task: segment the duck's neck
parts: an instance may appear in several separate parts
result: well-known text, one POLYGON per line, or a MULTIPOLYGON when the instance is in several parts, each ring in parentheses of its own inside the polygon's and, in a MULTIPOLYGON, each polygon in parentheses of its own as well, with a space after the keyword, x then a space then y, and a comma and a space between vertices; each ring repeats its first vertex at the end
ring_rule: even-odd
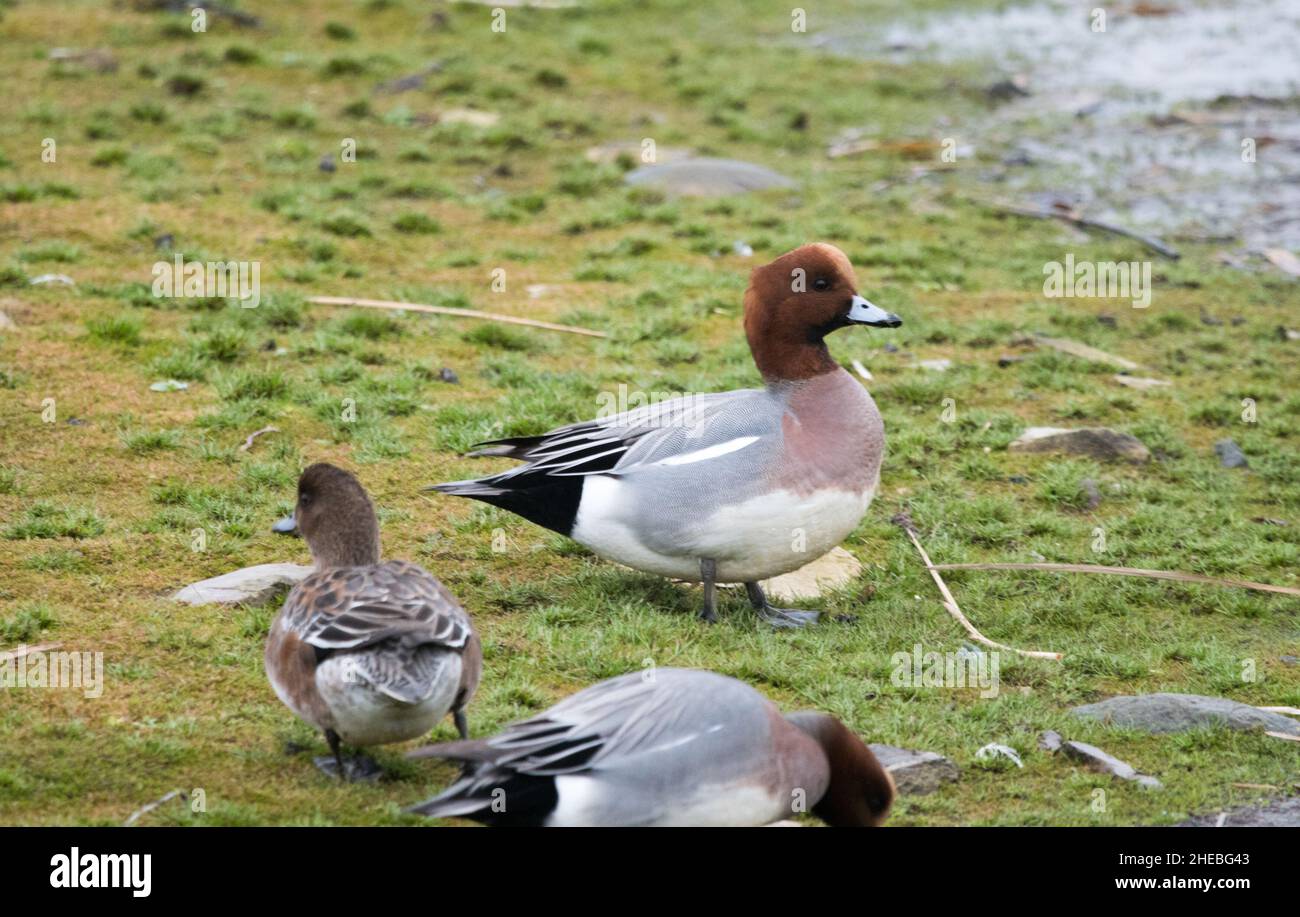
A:
POLYGON ((754 361, 765 383, 771 385, 787 382, 805 381, 841 369, 830 354, 824 340, 819 336, 803 340, 796 338, 751 337, 749 342, 754 361))
POLYGON ((322 534, 309 545, 317 569, 327 569, 341 567, 374 565, 380 563, 380 547, 377 521, 372 518, 353 528, 345 528, 322 534))

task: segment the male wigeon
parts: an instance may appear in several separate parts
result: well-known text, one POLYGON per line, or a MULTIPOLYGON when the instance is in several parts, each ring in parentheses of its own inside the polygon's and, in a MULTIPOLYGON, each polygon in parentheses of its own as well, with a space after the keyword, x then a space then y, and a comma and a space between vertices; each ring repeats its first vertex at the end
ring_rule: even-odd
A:
POLYGON ((324 732, 333 756, 316 762, 326 772, 363 775, 370 762, 358 761, 346 767, 339 745, 368 746, 414 739, 430 731, 450 710, 462 738, 469 735, 464 709, 476 690, 482 667, 481 645, 467 613, 437 579, 417 565, 403 561, 381 562, 378 523, 374 507, 361 484, 349 472, 323 462, 309 466, 300 477, 294 518, 318 568, 294 587, 271 626, 264 656, 268 677, 278 697, 301 718, 324 732))
POLYGON ((588 687, 534 717, 511 725, 488 739, 442 743, 411 752, 408 757, 432 757, 464 762, 463 776, 442 794, 409 810, 430 816, 457 816, 497 826, 757 826, 808 811, 834 826, 874 826, 883 822, 896 792, 891 778, 867 746, 835 717, 811 711, 783 715, 766 697, 740 681, 708 671, 668 668, 624 675, 588 687))
POLYGON ((570 537, 604 557, 633 568, 704 585, 703 619, 715 620, 715 582, 743 582, 755 609, 774 626, 798 627, 816 620, 816 613, 772 608, 758 582, 797 569, 829 551, 857 527, 877 489, 884 445, 883 423, 874 401, 863 386, 833 360, 823 338, 848 325, 898 327, 902 320, 859 296, 851 263, 837 247, 825 243, 802 246, 753 271, 744 299, 744 332, 766 388, 682 397, 536 435, 484 442, 475 454, 522 459, 526 464, 489 477, 434 485, 432 489, 497 505, 570 537))

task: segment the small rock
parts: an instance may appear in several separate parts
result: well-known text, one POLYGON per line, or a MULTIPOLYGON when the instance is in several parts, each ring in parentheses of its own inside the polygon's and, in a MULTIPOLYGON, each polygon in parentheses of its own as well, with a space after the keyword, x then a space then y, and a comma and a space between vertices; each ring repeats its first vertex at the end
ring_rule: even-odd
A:
POLYGON ((1086 496, 1087 500, 1086 507, 1090 510, 1096 509, 1102 501, 1102 496, 1095 481, 1089 478, 1086 478, 1080 481, 1080 491, 1086 496))
POLYGON ((1202 324, 1214 327, 1223 325, 1223 321, 1203 311, 1200 313, 1200 320, 1202 324))
POLYGON ((425 84, 428 77, 441 71, 444 65, 440 62, 435 63, 418 72, 389 81, 378 84, 375 91, 381 94, 393 95, 422 88, 425 84))
POLYGON ((744 258, 752 257, 754 253, 753 249, 748 243, 738 240, 733 243, 732 250, 734 254, 744 258))
POLYGON ((1038 742, 1038 747, 1043 750, 1053 753, 1060 749, 1063 743, 1063 739, 1059 733, 1053 730, 1048 730, 1040 734, 1038 742))
POLYGON ((856 557, 841 547, 835 547, 828 553, 795 571, 775 577, 761 584, 768 595, 781 601, 791 601, 819 598, 828 591, 852 581, 862 572, 862 565, 856 557))
POLYGON ((1177 824, 1186 827, 1300 827, 1300 795, 1269 802, 1259 806, 1250 806, 1230 811, 1207 815, 1194 816, 1177 824))
POLYGON ((500 114, 472 109, 449 109, 438 114, 438 123, 445 124, 464 124, 474 127, 483 128, 492 127, 500 121, 500 114))
POLYGON ((1118 324, 1115 316, 1108 313, 1102 313, 1097 316, 1097 321, 1101 324, 1111 328, 1117 328, 1118 324))
POLYGON ((1114 355, 1075 341, 1050 337, 1039 333, 1032 340, 1036 343, 1053 348, 1061 352, 1097 363, 1114 366, 1120 369, 1132 370, 1139 368, 1138 364, 1125 358, 1114 355))
POLYGON ((1270 248, 1263 251, 1265 258, 1281 271, 1293 277, 1300 277, 1300 258, 1288 250, 1277 248, 1270 248))
POLYGON ((737 160, 710 158, 692 158, 676 161, 644 166, 627 173, 623 179, 630 185, 658 188, 670 194, 689 197, 715 197, 778 188, 792 188, 797 186, 792 180, 762 166, 737 160))
POLYGON ((459 384, 460 380, 455 371, 448 367, 442 367, 439 372, 439 380, 445 383, 452 384, 459 384))
POLYGON ((63 274, 44 274, 31 279, 30 285, 48 285, 52 284, 63 285, 75 285, 75 281, 67 275, 63 274))
POLYGON ((1104 428, 1069 429, 1045 427, 1028 428, 1020 437, 1008 446, 1008 451, 1024 453, 1063 453, 1083 455, 1102 460, 1121 459, 1137 464, 1148 462, 1151 456, 1146 446, 1133 436, 1104 428))
POLYGON ((1289 341, 1300 340, 1300 330, 1290 329, 1283 326, 1278 326, 1277 331, 1280 340, 1285 341, 1289 341))
POLYGON ((173 233, 166 233, 158 236, 153 239, 153 244, 156 250, 172 250, 175 241, 173 233))
POLYGON ((150 385, 150 390, 156 392, 171 392, 188 390, 188 383, 178 380, 170 379, 156 382, 150 385))
POLYGON ((1279 657, 1281 662, 1284 664, 1293 666, 1300 665, 1300 657, 1289 655, 1283 655, 1279 657))
POLYGON ((1060 748, 1066 756, 1083 763, 1091 769, 1104 773, 1109 773, 1118 778, 1136 782, 1147 788, 1154 789, 1161 788, 1162 784, 1156 778, 1140 774, 1130 765, 1118 759, 1093 745, 1076 741, 1064 741, 1060 748))
POLYGON ((916 751, 885 745, 873 744, 869 748, 893 778, 898 792, 907 795, 925 795, 935 792, 945 783, 959 780, 960 771, 956 764, 947 758, 934 752, 916 751))
POLYGON ((1118 696, 1096 703, 1072 708, 1070 712, 1077 716, 1101 721, 1112 725, 1140 730, 1155 734, 1183 732, 1194 728, 1220 726, 1236 730, 1261 729, 1300 736, 1300 721, 1225 698, 1173 693, 1156 693, 1136 696, 1118 696))
POLYGON ((1003 355, 998 358, 997 365, 1000 367, 1004 368, 1023 361, 1024 357, 1022 356, 1008 355, 1003 355))
POLYGON ((1009 759, 1019 768, 1023 768, 1023 763, 1018 753, 1008 746, 996 743, 989 743, 979 749, 976 753, 976 758, 985 761, 991 761, 1001 758, 1009 759))
POLYGON ((83 426, 87 425, 87 421, 76 417, 70 417, 64 422, 70 426, 83 426))
POLYGON ((268 600, 286 586, 293 587, 315 569, 311 566, 288 563, 272 563, 248 567, 186 586, 173 595, 173 600, 193 605, 216 604, 259 604, 268 600))
POLYGON ((112 73, 118 69, 118 61, 108 49, 93 49, 85 50, 70 48, 53 48, 48 55, 48 59, 55 62, 80 64, 93 71, 100 73, 112 73))
POLYGON ((1027 77, 1021 73, 1012 77, 1000 80, 986 88, 986 96, 995 101, 1007 101, 1015 98, 1026 97, 1030 95, 1027 77))
POLYGON ((328 153, 321 157, 318 166, 319 170, 326 173, 334 173, 337 169, 334 157, 332 153, 328 153))
POLYGON ((1136 377, 1123 374, 1115 374, 1112 378, 1117 382, 1124 386, 1140 390, 1148 390, 1154 388, 1171 386, 1172 382, 1151 378, 1136 377))
POLYGON ((948 359, 934 359, 918 361, 917 366, 931 371, 944 372, 951 368, 953 362, 948 359))
POLYGON ((1027 484, 1029 480, 1026 476, 1020 475, 1012 475, 1007 478, 1008 483, 1023 485, 1023 484, 1027 484))
POLYGON ((1241 468, 1248 467, 1248 461, 1238 445, 1231 439, 1226 439, 1216 442, 1214 448, 1223 468, 1241 468))

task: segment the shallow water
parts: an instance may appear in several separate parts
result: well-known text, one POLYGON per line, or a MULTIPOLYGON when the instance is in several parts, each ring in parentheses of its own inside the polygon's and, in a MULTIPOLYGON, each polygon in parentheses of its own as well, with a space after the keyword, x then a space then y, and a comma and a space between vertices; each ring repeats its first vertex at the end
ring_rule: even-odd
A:
POLYGON ((1121 15, 1122 7, 1108 7, 1104 31, 1093 32, 1091 12, 1098 4, 1052 0, 988 11, 896 20, 885 30, 838 28, 817 38, 832 52, 889 60, 985 66, 987 85, 1021 74, 1030 95, 949 112, 951 123, 936 129, 976 151, 976 167, 958 172, 996 185, 986 195, 1024 201, 1058 197, 1081 204, 1088 215, 1175 238, 1238 240, 1250 248, 1300 248, 1300 0, 1244 0, 1214 3, 1167 0, 1147 4, 1168 12, 1162 15, 1121 15), (1254 140, 1254 162, 1243 161, 1243 141, 1254 140))

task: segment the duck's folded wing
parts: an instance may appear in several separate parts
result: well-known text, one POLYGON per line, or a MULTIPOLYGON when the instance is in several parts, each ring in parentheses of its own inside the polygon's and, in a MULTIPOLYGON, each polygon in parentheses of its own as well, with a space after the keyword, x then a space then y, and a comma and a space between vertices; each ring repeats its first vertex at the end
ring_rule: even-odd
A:
POLYGON ((354 650, 393 640, 406 648, 434 645, 452 649, 464 649, 472 630, 468 614, 436 579, 415 565, 396 561, 369 567, 341 568, 317 572, 302 581, 286 599, 283 623, 303 641, 323 651, 354 650))
POLYGON ((683 743, 705 733, 694 721, 700 707, 688 703, 691 686, 678 680, 646 678, 636 674, 601 682, 574 695, 535 717, 507 726, 501 733, 487 739, 441 743, 410 752, 409 758, 438 757, 473 765, 488 765, 479 775, 490 780, 492 770, 542 777, 577 773, 635 757, 638 753, 670 743, 683 743))
POLYGON ((439 795, 407 810, 430 816, 466 816, 490 824, 541 824, 559 803, 557 779, 570 775, 616 773, 624 778, 648 777, 652 780, 663 760, 659 753, 684 758, 689 772, 719 764, 715 740, 730 721, 767 717, 766 702, 751 689, 705 672, 662 670, 647 678, 638 673, 606 681, 579 692, 536 717, 512 725, 489 739, 442 743, 411 752, 409 758, 433 757, 463 762, 463 776, 439 795), (711 698, 708 704, 698 703, 702 691, 711 698))
POLYGON ((740 390, 731 392, 683 396, 598 419, 563 427, 540 436, 502 439, 480 444, 471 455, 492 455, 520 459, 527 464, 492 477, 493 485, 506 485, 512 478, 561 477, 614 473, 625 474, 644 465, 659 462, 689 461, 741 448, 760 437, 778 432, 780 414, 764 390, 740 390))

